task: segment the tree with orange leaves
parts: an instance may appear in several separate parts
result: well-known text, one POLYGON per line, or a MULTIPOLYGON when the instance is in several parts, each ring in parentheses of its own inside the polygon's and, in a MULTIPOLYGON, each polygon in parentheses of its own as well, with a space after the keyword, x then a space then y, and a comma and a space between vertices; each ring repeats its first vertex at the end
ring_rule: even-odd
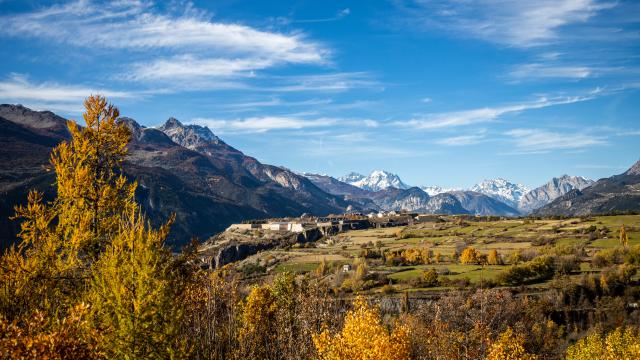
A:
POLYGON ((410 350, 409 329, 402 325, 396 326, 391 333, 380 323, 380 318, 377 309, 367 304, 364 298, 358 297, 354 302, 354 308, 347 313, 343 329, 340 333, 333 335, 326 329, 320 333, 313 336, 313 340, 317 350, 319 359, 329 360, 386 359, 410 359, 410 350))

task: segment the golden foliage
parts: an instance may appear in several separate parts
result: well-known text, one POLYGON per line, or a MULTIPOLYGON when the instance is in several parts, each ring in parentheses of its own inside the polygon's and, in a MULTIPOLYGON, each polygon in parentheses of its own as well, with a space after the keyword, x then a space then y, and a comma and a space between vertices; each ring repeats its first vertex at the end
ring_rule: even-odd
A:
POLYGON ((353 309, 346 314, 344 327, 340 333, 333 335, 326 329, 320 333, 313 335, 313 340, 317 350, 319 359, 331 360, 374 359, 410 359, 410 341, 408 328, 402 325, 396 326, 391 333, 381 324, 377 309, 368 305, 363 298, 359 297, 355 300, 353 309))
POLYGON ((242 315, 241 327, 239 335, 240 351, 245 358, 267 358, 272 349, 272 343, 276 340, 275 323, 277 307, 276 299, 270 287, 266 286, 262 287, 254 287, 245 302, 242 315))
POLYGON ((463 250, 461 255, 460 256, 460 263, 463 264, 475 264, 479 262, 480 253, 472 247, 468 247, 463 250))
POLYGON ((620 244, 625 247, 629 246, 628 245, 628 236, 625 229, 624 225, 625 224, 621 225, 620 234, 620 244))
POLYGON ((17 320, 10 322, 0 317, 0 358, 5 359, 91 359, 102 358, 102 354, 97 351, 97 343, 99 336, 89 328, 86 318, 89 308, 86 304, 82 303, 70 309, 68 316, 61 320, 52 321, 41 312, 37 311, 24 319, 24 324, 18 324, 17 320))
POLYGON ((534 360, 538 358, 534 355, 527 353, 523 346, 525 341, 524 337, 521 335, 515 334, 511 328, 509 328, 500 335, 496 342, 492 344, 489 350, 489 353, 486 359, 489 360, 534 360))
POLYGON ((636 327, 619 327, 605 336, 599 332, 595 332, 582 339, 567 349, 567 360, 589 359, 610 360, 631 360, 640 358, 640 328, 636 327))
POLYGON ((496 249, 492 249, 489 253, 487 257, 487 263, 490 265, 497 265, 501 264, 501 260, 498 253, 496 249))
POLYGON ((113 357, 131 358, 136 357, 154 358, 173 356, 179 347, 170 335, 180 320, 180 307, 173 304, 180 289, 170 272, 174 258, 162 247, 169 230, 169 223, 156 231, 149 228, 134 199, 136 184, 129 184, 122 173, 121 166, 126 155, 130 132, 126 126, 117 122, 119 111, 100 96, 91 96, 85 100, 84 128, 71 121, 67 123, 72 138, 53 149, 51 161, 56 174, 57 196, 51 203, 43 203, 41 194, 34 191, 29 194, 27 206, 16 207, 16 218, 22 219, 19 244, 6 252, 0 261, 0 280, 4 285, 0 291, 0 312, 11 325, 7 329, 22 329, 8 335, 16 343, 37 343, 48 336, 64 329, 67 324, 74 324, 76 304, 87 301, 90 305, 90 320, 84 321, 82 335, 100 336, 99 347, 87 349, 113 357))

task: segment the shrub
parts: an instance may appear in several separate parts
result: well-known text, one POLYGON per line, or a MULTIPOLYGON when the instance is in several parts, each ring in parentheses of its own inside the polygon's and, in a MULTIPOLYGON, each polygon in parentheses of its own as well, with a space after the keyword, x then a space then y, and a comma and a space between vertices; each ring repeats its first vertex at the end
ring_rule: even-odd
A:
POLYGON ((497 278, 497 281, 505 285, 514 286, 532 282, 546 280, 554 276, 554 257, 548 256, 541 256, 528 262, 518 265, 514 265, 499 274, 497 278))
POLYGON ((423 272, 421 277, 422 283, 425 287, 433 287, 437 286, 439 282, 438 279, 438 274, 435 269, 431 269, 423 272))

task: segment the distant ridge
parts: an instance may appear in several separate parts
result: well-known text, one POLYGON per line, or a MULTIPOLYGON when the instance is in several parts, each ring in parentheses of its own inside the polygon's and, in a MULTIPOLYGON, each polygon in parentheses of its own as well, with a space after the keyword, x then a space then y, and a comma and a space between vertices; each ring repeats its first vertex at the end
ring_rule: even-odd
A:
POLYGON ((640 161, 632 165, 628 170, 621 174, 601 179, 589 186, 581 190, 577 189, 572 190, 541 208, 534 211, 533 214, 539 216, 549 216, 553 215, 572 216, 578 216, 598 214, 604 214, 624 212, 635 212, 640 211, 640 161))

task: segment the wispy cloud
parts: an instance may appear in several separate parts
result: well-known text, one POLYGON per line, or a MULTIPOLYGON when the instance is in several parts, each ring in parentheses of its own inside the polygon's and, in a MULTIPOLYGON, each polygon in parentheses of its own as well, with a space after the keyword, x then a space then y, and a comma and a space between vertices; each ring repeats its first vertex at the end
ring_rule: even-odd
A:
POLYGON ((372 128, 379 126, 375 120, 367 119, 318 118, 311 119, 289 116, 264 116, 262 117, 251 117, 240 119, 224 120, 226 119, 196 118, 192 119, 191 123, 207 126, 221 133, 258 133, 276 130, 296 130, 312 128, 334 127, 339 126, 360 126, 372 128))
POLYGON ((114 99, 119 99, 139 97, 141 95, 125 91, 118 91, 78 85, 59 84, 54 82, 33 83, 23 76, 18 74, 13 74, 6 79, 0 82, 0 100, 4 102, 17 102, 37 109, 56 110, 71 112, 79 112, 82 108, 82 103, 85 98, 92 94, 99 94, 114 99))
POLYGON ((569 79, 583 79, 594 75, 598 71, 592 67, 584 66, 558 65, 539 63, 528 63, 515 66, 508 74, 510 78, 520 81, 530 79, 560 78, 569 79))
POLYGON ((339 72, 337 73, 319 74, 311 75, 291 76, 276 78, 272 78, 277 85, 264 89, 266 90, 282 92, 313 91, 320 92, 340 92, 356 88, 363 88, 379 90, 384 90, 384 88, 369 72, 339 72))
POLYGON ((508 141, 512 143, 520 153, 545 153, 554 150, 574 150, 607 144, 606 139, 596 136, 584 133, 570 132, 572 133, 562 133, 539 129, 514 129, 503 133, 508 137, 508 141))
POLYGON ((414 7, 409 7, 407 11, 423 26, 434 27, 448 31, 452 31, 467 37, 473 37, 496 43, 517 47, 529 47, 542 45, 557 41, 560 37, 559 30, 569 25, 584 23, 600 11, 614 7, 616 3, 612 1, 580 0, 544 0, 512 1, 490 0, 445 2, 425 0, 417 0, 414 7))
POLYGON ((309 23, 330 22, 340 20, 348 16, 351 12, 350 8, 345 8, 337 12, 335 16, 324 18, 310 19, 288 20, 281 18, 281 22, 286 23, 309 23))
POLYGON ((330 51, 321 44, 308 40, 304 34, 297 32, 287 34, 256 29, 245 25, 215 21, 205 13, 192 10, 176 15, 157 12, 152 3, 137 1, 95 2, 88 0, 81 0, 61 5, 56 5, 28 13, 11 14, 0 16, 0 33, 6 36, 35 38, 88 49, 98 48, 130 51, 135 54, 152 53, 157 60, 136 62, 132 73, 126 77, 132 80, 179 79, 201 76, 212 77, 225 77, 239 75, 283 64, 325 64, 330 56, 330 51))
POLYGON ((444 138, 436 140, 435 143, 440 145, 451 146, 465 146, 472 145, 480 143, 484 141, 486 136, 483 134, 472 134, 468 135, 463 135, 451 137, 444 138))
POLYGON ((496 121, 500 117, 509 114, 535 109, 539 109, 548 107, 585 101, 595 98, 596 94, 592 92, 590 94, 581 96, 559 97, 547 98, 549 97, 542 97, 534 101, 513 104, 494 107, 488 107, 459 111, 427 114, 421 117, 412 119, 408 121, 399 121, 394 123, 397 125, 414 129, 429 130, 441 129, 496 121))

